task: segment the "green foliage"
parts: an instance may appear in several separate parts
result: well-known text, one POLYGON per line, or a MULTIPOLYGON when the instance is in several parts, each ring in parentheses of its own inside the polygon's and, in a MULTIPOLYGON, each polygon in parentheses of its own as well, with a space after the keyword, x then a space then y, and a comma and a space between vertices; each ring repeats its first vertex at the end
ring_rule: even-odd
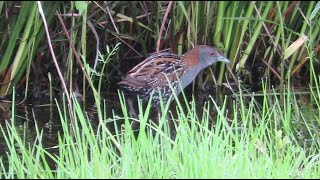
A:
MULTIPOLYGON (((56 11, 63 15, 63 20, 70 34, 77 50, 86 59, 88 64, 96 70, 97 54, 98 50, 102 52, 106 50, 107 45, 114 46, 121 42, 122 46, 105 69, 108 82, 114 82, 119 81, 119 75, 123 74, 124 65, 129 62, 127 58, 144 56, 155 51, 158 39, 160 38, 159 50, 168 48, 172 51, 181 54, 196 45, 203 44, 216 45, 232 62, 228 72, 224 64, 211 67, 217 69, 214 74, 218 76, 217 84, 221 85, 226 77, 231 78, 236 73, 247 85, 254 84, 250 79, 268 77, 281 87, 287 79, 295 80, 303 69, 310 69, 310 64, 319 66, 319 20, 319 3, 313 2, 241 2, 234 1, 228 2, 186 2, 178 1, 173 3, 166 22, 162 22, 164 14, 167 10, 168 2, 163 1, 153 2, 89 2, 73 1, 71 2, 42 2, 47 19, 55 52, 60 66, 71 89, 82 81, 83 86, 82 91, 86 90, 86 81, 84 77, 79 80, 79 64, 74 63, 74 56, 64 33, 56 33, 62 31, 62 24, 56 20, 56 11), (307 43, 312 50, 311 57, 316 60, 311 62, 306 50, 307 43), (162 37, 158 37, 160 33, 160 26, 164 23, 165 30, 162 37)), ((52 69, 51 55, 47 49, 47 44, 43 35, 44 31, 35 2, 0 2, 1 17, 6 17, 5 13, 9 14, 8 18, 1 18, 0 29, 1 34, 0 51, 1 56, 0 69, 1 95, 10 93, 13 86, 21 85, 27 79, 26 84, 39 84, 43 79, 39 83, 35 77, 47 77, 41 73, 51 70, 52 76, 57 77, 52 69), (46 68, 38 72, 34 65, 46 68)), ((59 81, 53 78, 54 85, 58 87, 59 81)), ((202 80, 197 80, 201 86, 202 80)), ((98 65, 98 69, 103 67, 98 65)))
POLYGON ((29 84, 38 83, 35 77, 49 74, 51 100, 53 86, 59 87, 59 83, 44 36, 45 31, 35 2, 0 2, 1 21, 0 26, 0 95, 9 94, 13 88, 12 121, 0 129, 8 147, 8 165, 0 159, 0 178, 194 178, 319 178, 319 129, 314 125, 320 123, 319 56, 319 2, 233 2, 173 2, 166 23, 162 21, 168 6, 167 1, 149 2, 138 1, 132 2, 109 1, 103 2, 46 2, 42 3, 57 59, 70 90, 81 81, 83 86, 82 92, 85 96, 88 84, 93 93, 98 114, 99 128, 95 130, 74 96, 71 111, 74 115, 71 128, 66 104, 62 107, 58 106, 63 130, 59 136, 59 145, 51 148, 59 149, 57 155, 42 146, 42 131, 36 127, 37 137, 34 142, 26 142, 15 127, 15 94, 14 87, 26 81, 26 95, 29 84), (193 46, 201 44, 216 45, 233 62, 227 69, 219 64, 212 66, 218 71, 209 71, 214 75, 218 75, 217 85, 223 84, 225 78, 240 77, 239 93, 233 93, 234 101, 229 105, 226 99, 219 105, 212 99, 201 107, 204 112, 198 117, 195 101, 181 103, 177 100, 176 117, 172 112, 168 112, 169 104, 161 104, 158 126, 149 122, 151 100, 145 109, 139 100, 138 119, 130 117, 123 95, 119 92, 119 99, 123 114, 106 117, 101 97, 101 92, 105 86, 112 86, 119 76, 123 74, 121 64, 132 63, 128 59, 135 56, 143 56, 156 50, 159 37, 160 41, 159 50, 169 48, 180 55, 193 46), (296 77, 309 74, 308 82, 304 82, 310 86, 307 96, 310 101, 306 104, 299 99, 303 94, 291 87, 296 77), (261 85, 261 94, 250 94, 243 88, 246 84, 261 85), (113 135, 106 126, 106 122, 117 122, 124 119, 124 128, 117 127, 113 135), (177 130, 176 139, 171 139, 167 122, 168 118, 174 120, 177 130), (140 123, 139 137, 135 138, 130 124, 131 119, 140 123), (52 160, 56 166, 55 171, 49 166, 48 159, 52 160), (164 23, 165 29, 160 38, 160 26, 164 23), (257 103, 255 96, 262 98, 262 104, 257 103), (63 23, 56 20, 58 14, 63 18, 63 23), (71 38, 67 39, 65 33, 69 33, 71 38), (306 144, 306 138, 312 143, 306 144), (68 32, 63 32, 64 25, 68 32), (306 133, 300 136, 301 130, 306 133), (266 77, 267 81, 261 81, 266 77))
POLYGON ((14 87, 26 80, 26 94, 33 74, 48 73, 52 101, 52 85, 57 85, 57 77, 44 36, 45 31, 35 2, 0 2, 1 21, 0 26, 0 95, 9 94, 13 88, 12 121, 1 127, 1 134, 4 138, 8 147, 8 165, 0 158, 0 178, 193 178, 319 178, 319 133, 320 113, 319 44, 319 2, 215 2, 173 2, 161 39, 160 50, 170 47, 172 51, 180 54, 198 44, 216 45, 233 62, 226 72, 225 65, 217 64, 212 67, 218 78, 217 84, 222 85, 225 77, 235 77, 234 72, 243 79, 243 83, 239 84, 239 93, 233 93, 234 101, 229 105, 226 99, 219 105, 212 99, 201 107, 203 111, 201 115, 197 115, 195 102, 181 104, 176 96, 172 97, 177 101, 176 116, 169 112, 169 104, 161 104, 161 115, 157 117, 150 117, 150 101, 145 109, 139 100, 138 119, 129 116, 124 96, 119 91, 119 99, 123 115, 105 116, 106 105, 102 103, 101 96, 102 87, 112 83, 102 83, 121 73, 120 64, 129 64, 127 57, 140 56, 155 51, 164 13, 167 9, 168 2, 123 2, 117 1, 95 2, 76 2, 43 2, 43 8, 47 18, 52 42, 61 68, 71 91, 74 84, 82 80, 84 98, 88 83, 93 93, 98 114, 99 127, 95 130, 74 96, 72 100, 73 124, 69 127, 70 119, 65 103, 58 107, 63 130, 59 136, 59 144, 51 148, 59 149, 57 155, 42 146, 42 132, 36 125, 37 139, 33 142, 26 142, 15 127, 15 94, 14 87), (309 82, 305 82, 310 87, 307 93, 308 103, 302 102, 303 94, 294 90, 292 80, 301 74, 304 76, 309 73, 309 82), (243 87, 245 82, 261 86, 261 94, 249 94, 243 87), (168 117, 175 121, 177 130, 176 139, 171 140, 167 121, 168 117), (124 129, 117 126, 113 135, 106 126, 106 122, 117 122, 124 119, 124 129), (140 121, 140 130, 138 138, 134 137, 130 124, 131 120, 140 121), (72 38, 67 40, 63 31, 63 25, 57 20, 56 11, 63 17, 63 22, 72 38), (83 65, 74 62, 75 51, 79 52, 83 65), (151 124, 148 120, 157 118, 159 125, 151 124), (51 169, 48 159, 55 163, 56 170, 51 169), (257 103, 256 96, 262 98, 261 104, 257 103), (44 68, 40 71, 33 66, 39 65, 44 68), (84 69, 80 77, 77 68, 84 69), (267 82, 259 79, 267 76, 267 82), (71 12, 80 12, 78 16, 71 12), (253 74, 259 68, 259 74, 253 74), (303 130, 304 135, 298 135, 303 130), (306 138, 310 143, 306 144, 306 138))
MULTIPOLYGON (((1 28, 9 28, 7 29, 0 29, 0 31, 4 32, 1 38, 0 54, 4 54, 1 58, 0 65, 0 81, 5 84, 0 85, 0 96, 11 92, 13 86, 17 86, 21 81, 26 74, 25 73, 30 70, 30 65, 38 52, 39 52, 40 44, 44 36, 44 30, 41 21, 39 21, 39 16, 37 8, 36 2, 21 2, 20 12, 18 16, 15 16, 14 12, 16 7, 16 2, 5 2, 5 8, 12 10, 8 12, 10 16, 9 21, 5 21, 5 18, 1 18, 2 24, 1 28), (22 33, 22 37, 18 36, 22 33)), ((44 2, 44 6, 47 10, 45 14, 49 16, 48 22, 51 22, 53 18, 52 14, 57 6, 58 5, 50 2, 44 2)), ((2 13, 6 13, 3 10, 2 13)), ((29 76, 28 72, 26 76, 29 76)), ((26 78, 28 81, 28 77, 26 78)))

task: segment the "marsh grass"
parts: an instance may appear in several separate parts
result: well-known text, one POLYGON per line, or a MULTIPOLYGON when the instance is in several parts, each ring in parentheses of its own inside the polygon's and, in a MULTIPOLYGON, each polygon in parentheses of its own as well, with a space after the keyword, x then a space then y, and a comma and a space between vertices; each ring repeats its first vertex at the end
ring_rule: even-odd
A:
MULTIPOLYGON (((196 112, 196 106, 194 101, 189 102, 187 111, 180 108, 181 104, 177 102, 177 115, 173 116, 165 105, 161 113, 159 127, 148 123, 150 111, 150 101, 146 108, 139 102, 139 118, 141 130, 148 126, 153 126, 156 133, 148 130, 140 131, 138 137, 134 136, 130 126, 131 117, 127 113, 125 97, 119 92, 123 114, 104 119, 97 128, 93 128, 88 118, 76 100, 73 96, 74 120, 74 129, 70 127, 65 105, 58 108, 63 129, 59 136, 59 145, 49 148, 44 148, 42 144, 42 131, 36 127, 37 137, 34 142, 26 142, 14 125, 14 104, 12 108, 12 120, 7 122, 5 127, 1 126, 1 132, 8 146, 7 164, 0 160, 1 178, 140 178, 319 178, 319 145, 317 127, 312 124, 300 110, 301 104, 297 101, 291 88, 286 88, 286 93, 279 96, 277 93, 269 94, 264 90, 262 103, 258 105, 253 96, 248 99, 240 96, 234 100, 232 105, 228 105, 226 101, 219 106, 212 99, 203 106, 203 113, 199 116, 196 112), (310 131, 310 143, 306 144, 304 140, 299 140, 294 121, 304 119, 304 127, 310 131), (114 144, 107 132, 106 122, 115 122, 124 120, 124 125, 119 126, 115 123, 116 129, 113 137, 120 146, 121 152, 114 144), (176 139, 170 139, 167 122, 168 117, 176 121, 176 139), (213 111, 217 115, 212 127, 210 118, 213 111), (55 163, 49 164, 49 160, 55 163)), ((311 116, 319 123, 319 116, 315 113, 311 116)))
POLYGON ((0 69, 0 95, 10 95, 14 86, 18 92, 25 94, 25 99, 37 91, 41 92, 38 87, 48 81, 46 72, 50 71, 54 90, 61 92, 61 84, 65 83, 70 94, 77 88, 82 91, 83 97, 95 92, 86 91, 92 87, 75 54, 81 54, 84 58, 84 67, 87 63, 97 72, 102 69, 106 79, 102 83, 100 78, 93 82, 103 84, 102 88, 112 88, 113 83, 119 81, 121 76, 127 71, 134 59, 144 58, 147 54, 168 49, 172 52, 182 54, 194 46, 202 44, 213 45, 224 52, 225 56, 231 60, 230 67, 226 68, 224 64, 216 64, 202 74, 207 76, 197 76, 197 86, 202 86, 204 77, 211 81, 210 76, 217 75, 217 79, 214 83, 221 86, 226 78, 240 77, 248 85, 255 85, 255 78, 267 77, 273 80, 281 89, 288 78, 293 79, 310 75, 309 84, 314 80, 310 66, 319 66, 319 20, 320 2, 287 1, 267 2, 249 2, 230 1, 210 2, 191 1, 123 2, 114 1, 100 2, 93 1, 83 2, 74 1, 66 2, 23 2, 5 1, 0 3, 0 39, 0 52, 1 56, 0 69), (98 63, 98 51, 104 52, 108 46, 114 46, 121 43, 117 52, 106 64, 98 63), (48 41, 44 40, 46 33, 43 23, 47 24, 58 65, 53 70, 53 58, 48 50, 48 41), (42 8, 45 16, 42 20, 39 12, 42 8), (57 72, 60 69, 64 79, 59 78, 57 72), (72 37, 66 39, 68 33, 72 37))
MULTIPOLYGON (((85 3, 75 2, 41 3, 51 32, 60 32, 64 25, 71 26, 64 33, 51 34, 50 38, 56 47, 60 65, 65 64, 64 78, 69 87, 68 91, 73 92, 74 77, 78 76, 73 55, 79 58, 78 67, 83 70, 82 81, 84 98, 87 94, 86 90, 91 88, 97 107, 99 122, 98 128, 93 128, 87 115, 80 106, 75 97, 72 97, 72 108, 68 109, 66 104, 56 101, 60 115, 62 130, 59 134, 59 145, 45 149, 43 143, 42 130, 35 126, 37 136, 33 142, 26 141, 25 135, 15 125, 15 90, 13 96, 11 120, 1 127, 1 134, 7 145, 7 152, 1 157, 0 164, 1 178, 320 178, 319 168, 320 78, 317 70, 319 55, 319 11, 320 3, 310 2, 173 2, 171 10, 166 2, 140 2, 122 4, 118 2, 85 3), (138 112, 138 120, 130 117, 124 96, 119 92, 122 114, 115 114, 111 117, 106 116, 106 104, 102 103, 100 94, 103 86, 112 85, 103 82, 103 78, 117 77, 111 71, 119 71, 120 59, 129 55, 140 55, 170 46, 172 51, 181 54, 194 45, 203 44, 217 45, 232 62, 227 73, 224 64, 216 71, 210 71, 212 78, 218 72, 217 85, 221 85, 224 78, 233 75, 232 69, 240 76, 254 78, 251 72, 257 67, 262 67, 260 77, 276 78, 281 86, 273 88, 270 81, 262 81, 260 95, 248 93, 239 83, 239 94, 234 93, 232 104, 228 104, 226 98, 219 105, 212 99, 203 105, 201 114, 196 113, 197 105, 194 101, 186 102, 185 96, 180 104, 175 96, 176 106, 175 113, 170 112, 168 104, 161 104, 160 117, 150 117, 150 101, 146 107, 139 101, 138 112), (307 103, 302 101, 303 95, 291 88, 291 81, 298 73, 305 75, 309 73, 309 89, 307 93, 307 103), (167 122, 169 118, 175 122, 176 132, 175 139, 171 139, 167 122), (132 120, 141 122, 139 134, 136 138, 130 124, 132 120), (114 122, 115 131, 112 135, 107 126, 108 122, 114 122), (107 53, 99 57, 98 51, 103 45, 107 53), (60 24, 53 20, 63 14, 65 15, 60 24), (108 44, 117 46, 121 42, 119 49, 110 50, 108 44), (163 23, 166 29, 160 38, 160 27, 163 23), (79 9, 79 16, 66 15, 79 9), (149 119, 159 119, 158 125, 150 123, 149 119), (166 23, 163 17, 164 12, 170 12, 166 23), (111 22, 113 28, 106 29, 105 22, 111 22), (299 73, 304 67, 309 67, 308 73, 299 73), (74 118, 70 127, 70 110, 74 118), (71 38, 64 40, 69 29, 71 38), (97 71, 101 74, 97 79, 94 75, 97 71), (94 22, 90 27, 87 21, 94 22), (76 48, 81 53, 76 54, 76 48), (93 39, 91 33, 96 34, 93 39), (99 83, 96 88, 94 82, 99 83), (121 120, 124 124, 118 125, 121 120)), ((7 94, 26 77, 25 97, 27 97, 32 72, 39 75, 32 66, 36 57, 50 57, 41 53, 47 52, 46 45, 41 44, 45 31, 35 2, 0 2, 0 11, 11 14, 0 29, 2 33, 0 49, 3 55, 0 68, 1 80, 0 95, 7 94)), ((53 71, 49 76, 51 94, 57 79, 53 71)), ((201 86, 203 81, 197 80, 201 86)))

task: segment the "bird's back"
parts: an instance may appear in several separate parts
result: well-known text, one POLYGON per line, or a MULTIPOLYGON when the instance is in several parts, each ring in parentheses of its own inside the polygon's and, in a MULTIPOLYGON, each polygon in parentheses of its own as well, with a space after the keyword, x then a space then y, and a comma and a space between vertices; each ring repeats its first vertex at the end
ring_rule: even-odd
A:
POLYGON ((185 67, 185 62, 181 59, 184 57, 178 55, 170 53, 157 53, 147 58, 137 65, 130 71, 128 73, 124 79, 118 84, 121 88, 127 91, 139 94, 142 98, 147 100, 151 94, 153 90, 170 91, 168 80, 173 84, 184 74, 185 70, 184 65, 185 67))

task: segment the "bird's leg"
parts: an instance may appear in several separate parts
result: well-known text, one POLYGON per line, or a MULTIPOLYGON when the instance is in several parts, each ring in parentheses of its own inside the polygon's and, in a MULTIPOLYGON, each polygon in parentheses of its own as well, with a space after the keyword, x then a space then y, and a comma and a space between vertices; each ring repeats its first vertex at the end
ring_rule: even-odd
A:
MULTIPOLYGON (((138 120, 138 115, 136 113, 134 108, 133 101, 131 98, 128 98, 128 102, 127 100, 129 108, 129 113, 133 118, 138 120)), ((139 129, 140 125, 140 123, 139 122, 134 120, 134 122, 133 120, 131 124, 131 128, 133 131, 137 131, 139 129)))
POLYGON ((159 127, 161 123, 160 124, 161 120, 161 108, 157 106, 155 108, 156 113, 155 111, 156 115, 155 116, 157 117, 153 118, 155 120, 150 121, 151 124, 149 125, 154 126, 155 129, 151 128, 151 133, 153 137, 155 137, 157 132, 159 129, 155 127, 159 126, 157 127, 159 127))
POLYGON ((166 117, 167 117, 168 126, 170 135, 170 139, 174 141, 176 136, 176 130, 174 120, 172 117, 171 119, 169 115, 168 114, 170 113, 167 113, 166 117))
POLYGON ((165 122, 162 123, 167 123, 168 129, 169 133, 168 131, 171 140, 174 140, 176 136, 176 130, 175 126, 174 121, 169 114, 169 110, 168 109, 166 110, 162 110, 164 111, 162 114, 162 111, 160 107, 158 106, 156 107, 157 113, 157 125, 161 126, 161 130, 164 131, 165 131, 164 125, 162 124, 161 123, 161 117, 164 116, 165 116, 165 122))

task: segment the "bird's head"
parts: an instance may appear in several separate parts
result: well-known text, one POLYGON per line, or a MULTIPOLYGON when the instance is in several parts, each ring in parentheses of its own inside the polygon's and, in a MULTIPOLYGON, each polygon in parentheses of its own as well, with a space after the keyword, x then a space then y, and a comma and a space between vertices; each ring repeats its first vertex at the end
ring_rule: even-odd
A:
POLYGON ((204 45, 202 45, 195 48, 199 48, 199 62, 202 66, 204 68, 211 65, 216 62, 220 61, 221 62, 230 63, 230 61, 222 55, 222 53, 217 49, 216 48, 204 45))

